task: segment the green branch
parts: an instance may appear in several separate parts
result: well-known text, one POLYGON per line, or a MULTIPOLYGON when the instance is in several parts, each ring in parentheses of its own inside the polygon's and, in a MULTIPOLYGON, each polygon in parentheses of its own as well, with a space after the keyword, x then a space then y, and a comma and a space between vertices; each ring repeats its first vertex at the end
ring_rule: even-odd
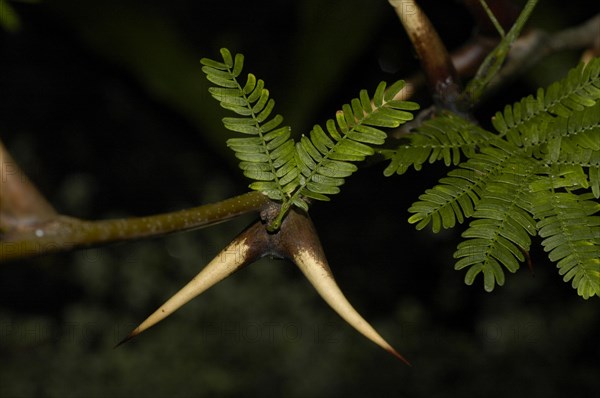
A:
POLYGON ((469 103, 473 104, 477 103, 487 87, 494 77, 500 70, 510 50, 512 43, 516 40, 536 5, 538 0, 528 0, 523 10, 507 34, 502 39, 498 45, 486 58, 479 68, 475 77, 469 83, 462 95, 469 103))
POLYGON ((43 254, 71 250, 76 248, 94 246, 115 242, 160 236, 171 233, 206 227, 252 212, 261 210, 269 201, 267 197, 259 192, 250 192, 245 194, 214 203, 179 211, 151 216, 97 221, 86 221, 64 216, 59 216, 45 223, 36 225, 26 229, 9 232, 3 236, 0 242, 0 261, 31 257, 43 254))

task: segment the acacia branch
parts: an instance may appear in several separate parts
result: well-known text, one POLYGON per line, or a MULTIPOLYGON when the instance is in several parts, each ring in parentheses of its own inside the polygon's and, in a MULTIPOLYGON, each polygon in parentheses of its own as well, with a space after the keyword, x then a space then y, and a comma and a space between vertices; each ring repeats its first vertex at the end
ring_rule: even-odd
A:
MULTIPOLYGON (((259 192, 252 192, 216 203, 176 212, 146 217, 96 221, 88 221, 59 215, 24 174, 0 142, 0 261, 23 258, 49 253, 63 251, 121 241, 153 237, 175 232, 205 227, 251 212, 258 211, 270 200, 259 192)), ((506 62, 489 83, 483 95, 488 95, 546 57, 556 52, 573 49, 600 48, 599 39, 600 13, 581 25, 552 34, 539 30, 534 30, 518 39, 513 43, 506 62)), ((493 47, 494 40, 477 35, 472 41, 454 52, 451 58, 456 71, 462 76, 468 76, 478 67, 489 48, 493 47)), ((398 96, 407 99, 425 80, 417 75, 398 96)), ((405 134, 415 124, 406 124, 403 129, 399 129, 392 135, 397 138, 405 134)), ((428 74, 428 80, 444 75, 439 68, 430 68, 425 70, 438 72, 428 74)), ((445 65, 445 57, 437 58, 432 55, 432 65, 445 65)), ((452 69, 445 69, 444 73, 453 74, 452 69)), ((404 1, 397 3, 411 4, 415 2, 404 1)), ((428 58, 428 50, 423 50, 428 58)))
POLYGON ((159 236, 175 232, 185 231, 210 226, 239 216, 247 213, 259 211, 269 202, 268 198, 260 192, 254 191, 215 203, 184 210, 151 216, 95 221, 87 221, 60 215, 42 223, 38 223, 27 228, 10 231, 2 236, 0 243, 0 261, 11 260, 84 247, 95 246, 114 242, 159 236))

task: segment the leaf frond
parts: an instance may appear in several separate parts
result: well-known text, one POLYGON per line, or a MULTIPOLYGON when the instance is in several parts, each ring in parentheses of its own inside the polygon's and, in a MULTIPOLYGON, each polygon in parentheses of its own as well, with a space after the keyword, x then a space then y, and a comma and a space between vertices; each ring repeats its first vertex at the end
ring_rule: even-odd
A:
POLYGON ((478 274, 483 273, 485 291, 491 292, 496 285, 503 286, 505 279, 503 267, 512 273, 518 270, 520 262, 524 260, 523 252, 528 252, 531 242, 530 236, 536 235, 535 221, 530 212, 530 192, 529 187, 532 180, 537 178, 534 172, 537 166, 535 162, 528 158, 517 158, 507 164, 501 173, 488 183, 482 193, 473 216, 475 220, 470 223, 469 227, 462 235, 465 240, 459 244, 454 256, 458 260, 455 265, 455 269, 459 270, 468 268, 464 281, 471 286, 478 274))
POLYGON ((275 104, 263 82, 252 74, 248 74, 244 83, 240 78, 243 68, 244 57, 240 54, 233 55, 226 49, 221 49, 222 61, 216 61, 204 58, 201 61, 206 78, 217 86, 209 88, 210 94, 218 101, 222 107, 239 115, 238 117, 226 117, 222 119, 224 127, 231 131, 249 136, 248 137, 227 139, 227 146, 233 150, 237 158, 241 161, 240 166, 244 175, 254 181, 248 186, 252 189, 261 191, 271 199, 282 200, 290 196, 297 186, 299 173, 296 163, 294 144, 289 127, 280 127, 283 122, 283 116, 272 114, 275 104))
POLYGON ((595 58, 586 65, 580 64, 563 79, 544 90, 540 89, 535 97, 529 96, 497 113, 492 123, 500 135, 482 132, 458 119, 443 117, 424 123, 420 130, 410 135, 407 144, 394 151, 381 151, 392 160, 384 174, 403 173, 411 166, 418 170, 425 162, 444 161, 447 166, 460 162, 460 156, 469 158, 441 179, 439 184, 428 190, 408 209, 412 214, 409 219, 419 230, 431 224, 433 232, 452 227, 468 218, 474 218, 465 232, 454 256, 457 260, 455 269, 466 269, 465 282, 470 285, 482 273, 485 291, 505 283, 505 270, 516 272, 531 244, 531 236, 539 234, 551 261, 556 262, 560 273, 585 299, 600 293, 600 220, 598 199, 600 195, 600 58, 595 58))
MULTIPOLYGON (((549 127, 548 132, 549 140, 541 151, 542 159, 547 166, 561 166, 561 170, 577 170, 580 175, 584 175, 587 168, 587 178, 579 179, 579 188, 586 188, 591 187, 593 194, 596 199, 600 198, 600 101, 594 106, 575 112, 567 118, 559 119, 549 127)), ((574 185, 571 189, 577 189, 574 185)))
POLYGON ((326 129, 316 124, 308 135, 303 137, 296 143, 297 163, 300 169, 299 190, 301 195, 318 200, 329 200, 329 196, 339 192, 339 186, 343 184, 345 179, 358 169, 353 163, 361 161, 375 152, 373 146, 383 144, 388 135, 380 128, 394 128, 412 119, 414 115, 410 112, 419 108, 415 102, 393 100, 394 96, 404 87, 404 81, 397 81, 387 91, 385 82, 380 83, 376 90, 372 101, 366 90, 361 91, 358 98, 352 99, 350 103, 342 106, 342 110, 336 114, 335 120, 331 119, 326 122, 326 129))
POLYGON ((460 224, 467 218, 472 216, 483 192, 487 185, 491 181, 506 168, 506 163, 516 155, 516 147, 514 151, 489 146, 481 149, 480 153, 473 154, 471 158, 460 164, 458 168, 450 171, 446 177, 440 179, 440 184, 426 191, 407 211, 414 213, 409 219, 409 223, 416 223, 416 229, 422 229, 431 223, 433 232, 437 232, 442 228, 449 228, 454 227, 457 220, 460 224))
POLYGON ((497 112, 492 121, 495 128, 501 135, 506 137, 510 142, 518 146, 535 145, 543 141, 546 135, 545 127, 556 119, 567 118, 575 112, 580 112, 586 108, 595 106, 600 98, 600 58, 594 58, 586 64, 582 62, 575 68, 571 70, 565 78, 552 84, 546 89, 539 88, 535 97, 529 96, 511 105, 507 105, 502 112, 497 112))
MULTIPOLYGON (((557 262, 557 267, 565 282, 570 282, 582 298, 587 299, 595 295, 600 297, 600 215, 600 203, 593 200, 591 193, 579 194, 568 192, 556 192, 551 189, 541 189, 532 196, 532 211, 537 221, 537 228, 542 239, 542 244, 551 261, 557 262)), ((558 185, 551 175, 543 180, 546 184, 545 188, 550 188, 558 185)), ((542 188, 544 184, 538 184, 537 189, 542 188)))
POLYGON ((425 162, 433 163, 442 160, 446 166, 457 165, 461 162, 461 154, 466 157, 471 157, 478 147, 489 145, 491 141, 498 140, 497 136, 483 129, 471 122, 455 114, 445 111, 441 115, 426 121, 414 132, 410 133, 407 138, 408 143, 401 145, 392 151, 385 151, 383 155, 391 160, 384 172, 384 176, 390 176, 395 173, 400 175, 405 173, 412 165, 416 171, 420 170, 425 162))

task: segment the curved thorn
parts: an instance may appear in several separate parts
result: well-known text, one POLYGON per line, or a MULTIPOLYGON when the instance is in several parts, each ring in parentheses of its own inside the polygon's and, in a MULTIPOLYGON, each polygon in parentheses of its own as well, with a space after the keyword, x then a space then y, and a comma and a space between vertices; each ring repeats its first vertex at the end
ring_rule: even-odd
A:
POLYGON ((287 218, 288 228, 281 227, 287 234, 282 237, 282 246, 321 296, 345 321, 370 340, 405 363, 410 366, 409 362, 400 354, 357 312, 344 295, 337 284, 325 257, 323 250, 313 225, 308 217, 292 211, 287 218))
POLYGON ((343 294, 336 282, 327 263, 320 259, 316 258, 313 254, 308 251, 300 251, 293 258, 296 264, 321 296, 345 321, 370 340, 409 365, 411 364, 400 354, 384 339, 379 334, 351 305, 343 294))
POLYGON ((115 348, 130 340, 156 324, 174 312, 185 304, 242 267, 250 263, 260 256, 266 247, 266 241, 264 235, 264 227, 258 222, 252 225, 240 234, 227 246, 198 274, 186 285, 168 300, 137 327, 126 337, 115 346, 115 348))

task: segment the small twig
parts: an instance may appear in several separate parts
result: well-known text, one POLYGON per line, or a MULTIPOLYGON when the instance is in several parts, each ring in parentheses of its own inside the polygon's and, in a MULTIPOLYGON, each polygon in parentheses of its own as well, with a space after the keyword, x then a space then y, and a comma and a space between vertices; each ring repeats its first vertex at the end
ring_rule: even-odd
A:
POLYGON ((507 34, 500 42, 496 49, 489 54, 481 65, 476 75, 467 86, 461 97, 467 102, 471 104, 477 104, 490 82, 498 72, 502 66, 510 50, 512 44, 518 37, 522 29, 529 18, 538 0, 528 0, 523 10, 507 34))
MULTIPOLYGON (((510 29, 519 15, 520 11, 514 0, 486 0, 485 4, 501 27, 503 32, 510 29)), ((482 5, 480 0, 463 0, 465 6, 474 18, 477 26, 477 35, 492 38, 497 38, 498 29, 490 18, 489 14, 482 5)))
POLYGON ((33 225, 28 228, 5 234, 0 242, 0 261, 30 257, 82 247, 96 246, 114 242, 160 236, 171 233, 206 227, 252 212, 260 211, 269 201, 268 197, 259 192, 254 191, 218 202, 180 211, 144 217, 129 218, 97 221, 86 221, 64 216, 58 216, 46 222, 33 225))
POLYGON ((499 34, 503 39, 505 36, 505 32, 503 28, 497 19, 492 11, 488 6, 486 1, 484 0, 479 0, 481 5, 485 11, 491 21, 499 34))
POLYGON ((515 42, 504 66, 494 77, 484 95, 487 96, 525 72, 548 56, 558 52, 569 50, 579 50, 589 48, 593 48, 598 45, 600 34, 600 14, 597 14, 581 25, 551 34, 540 30, 533 30, 515 42))

